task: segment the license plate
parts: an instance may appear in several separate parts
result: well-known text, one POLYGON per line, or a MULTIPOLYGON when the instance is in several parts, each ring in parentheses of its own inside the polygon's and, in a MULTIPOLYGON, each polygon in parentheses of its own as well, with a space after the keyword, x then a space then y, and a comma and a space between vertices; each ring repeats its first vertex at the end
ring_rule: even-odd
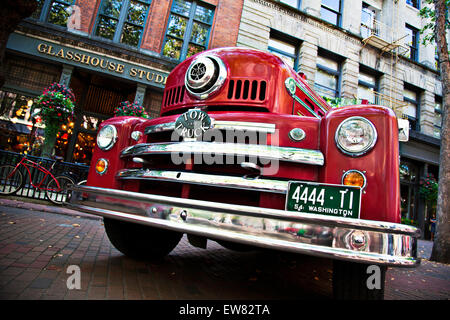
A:
POLYGON ((324 184, 290 181, 288 185, 288 191, 286 201, 286 211, 292 211, 306 213, 328 215, 328 216, 352 218, 358 219, 360 214, 361 188, 352 186, 348 186, 324 184))

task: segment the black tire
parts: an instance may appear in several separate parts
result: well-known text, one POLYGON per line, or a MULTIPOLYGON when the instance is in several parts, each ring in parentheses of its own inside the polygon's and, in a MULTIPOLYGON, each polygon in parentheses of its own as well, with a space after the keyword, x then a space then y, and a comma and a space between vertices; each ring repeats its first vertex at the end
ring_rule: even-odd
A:
POLYGON ((13 175, 9 176, 15 168, 15 166, 9 165, 2 165, 0 168, 0 194, 5 195, 12 195, 14 194, 23 187, 25 181, 24 180, 22 172, 17 168, 13 175))
POLYGON ((184 234, 178 232, 151 227, 133 223, 126 222, 114 219, 104 218, 104 224, 106 233, 113 246, 125 255, 134 259, 145 260, 157 260, 161 259, 170 253, 177 245, 184 234))
POLYGON ((383 300, 384 296, 386 268, 385 266, 362 264, 344 261, 334 260, 333 263, 333 295, 335 299, 340 300, 383 300), (375 280, 379 275, 379 279, 375 280))
POLYGON ((47 184, 46 197, 47 195, 48 200, 57 205, 62 205, 68 199, 69 193, 68 186, 75 183, 73 179, 67 176, 58 176, 54 178, 59 182, 57 184, 55 180, 51 179, 47 184), (59 189, 58 187, 59 183, 59 189))

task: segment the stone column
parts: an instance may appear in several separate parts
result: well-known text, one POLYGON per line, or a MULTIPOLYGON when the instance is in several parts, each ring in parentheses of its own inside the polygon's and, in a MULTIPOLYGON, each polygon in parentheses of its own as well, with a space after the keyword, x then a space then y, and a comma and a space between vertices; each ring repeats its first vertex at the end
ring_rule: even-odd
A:
POLYGON ((430 81, 427 78, 425 90, 420 98, 420 131, 424 134, 431 136, 433 136, 434 126, 434 115, 435 101, 434 86, 434 82, 430 81))
POLYGON ((300 57, 299 62, 299 71, 304 73, 306 75, 308 83, 312 86, 314 85, 316 69, 316 63, 318 52, 317 39, 307 34, 305 36, 305 41, 302 43, 299 54, 300 57))
POLYGON ((63 69, 60 77, 59 84, 62 84, 68 87, 69 87, 70 82, 72 74, 74 67, 66 65, 63 65, 63 69))
POLYGON ((354 50, 349 50, 347 58, 344 62, 342 66, 341 97, 346 98, 352 98, 357 97, 358 84, 359 66, 359 53, 356 49, 354 50))
POLYGON ((141 84, 137 84, 136 95, 135 93, 135 98, 134 102, 142 106, 144 102, 144 99, 146 91, 147 86, 141 84))
POLYGON ((302 0, 301 7, 301 9, 307 13, 313 16, 320 17, 320 15, 321 1, 313 0, 302 0))

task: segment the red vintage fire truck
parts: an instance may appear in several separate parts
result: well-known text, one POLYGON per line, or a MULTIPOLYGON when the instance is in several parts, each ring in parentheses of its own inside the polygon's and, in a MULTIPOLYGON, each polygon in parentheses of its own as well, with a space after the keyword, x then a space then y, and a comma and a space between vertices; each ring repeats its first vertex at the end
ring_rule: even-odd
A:
POLYGON ((229 249, 266 248, 333 259, 333 291, 337 298, 383 298, 386 266, 413 267, 420 263, 416 251, 420 230, 400 223, 399 152, 398 127, 396 115, 390 108, 374 105, 362 105, 331 108, 308 84, 304 76, 298 74, 276 55, 258 50, 239 48, 221 48, 203 52, 183 61, 168 76, 159 117, 154 119, 131 117, 115 117, 103 122, 99 132, 86 186, 73 186, 69 206, 81 211, 102 216, 107 235, 114 246, 127 256, 138 258, 160 258, 170 253, 185 233, 192 245, 206 248, 207 239, 216 241, 229 249), (367 283, 372 270, 378 270, 382 285, 374 288, 367 283))

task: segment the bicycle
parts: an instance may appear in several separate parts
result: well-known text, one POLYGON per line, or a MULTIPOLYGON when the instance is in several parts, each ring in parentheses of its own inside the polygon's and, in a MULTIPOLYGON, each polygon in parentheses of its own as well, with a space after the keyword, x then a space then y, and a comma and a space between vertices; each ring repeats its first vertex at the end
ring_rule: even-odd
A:
POLYGON ((49 170, 39 164, 28 159, 26 155, 14 166, 12 165, 4 165, 0 166, 0 195, 12 195, 16 193, 25 186, 25 180, 22 171, 26 170, 25 174, 28 173, 30 185, 35 189, 44 190, 47 198, 50 202, 58 205, 62 205, 68 196, 68 186, 75 183, 73 179, 65 175, 59 175, 55 177, 51 172, 56 164, 64 159, 56 156, 52 157, 55 160, 49 170), (30 169, 37 169, 44 174, 43 178, 35 185, 32 180, 32 175, 30 169), (47 179, 49 176, 49 180, 44 187, 44 183, 47 179))

